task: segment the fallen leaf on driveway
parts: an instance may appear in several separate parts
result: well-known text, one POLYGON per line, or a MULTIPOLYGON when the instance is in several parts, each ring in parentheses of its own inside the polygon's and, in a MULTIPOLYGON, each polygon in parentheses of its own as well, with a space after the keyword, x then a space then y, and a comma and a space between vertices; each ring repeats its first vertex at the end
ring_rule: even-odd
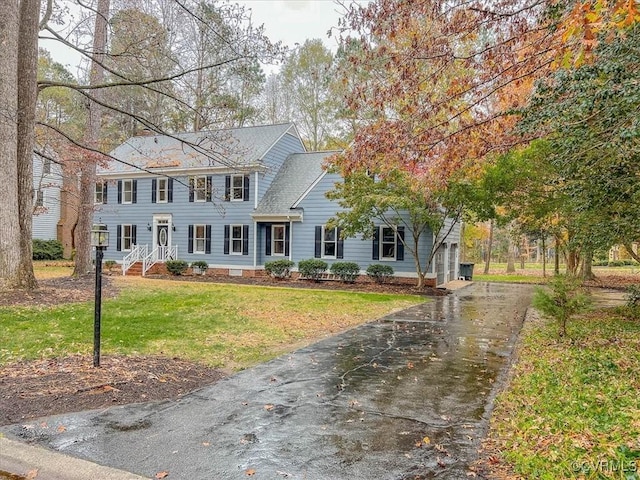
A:
POLYGON ((245 472, 245 473, 247 476, 251 476, 255 475, 256 471, 253 469, 247 469, 245 472))
POLYGON ((270 411, 274 409, 274 405, 272 404, 266 404, 264 407, 265 410, 270 411))
POLYGON ((59 425, 57 428, 57 432, 60 433, 62 433, 66 431, 66 427, 63 425, 59 425))
POLYGON ((156 479, 162 479, 166 478, 169 474, 169 472, 167 471, 162 471, 155 474, 155 476, 156 479))
POLYGON ((37 478, 39 470, 37 469, 33 469, 28 471, 25 477, 26 480, 32 480, 37 478))

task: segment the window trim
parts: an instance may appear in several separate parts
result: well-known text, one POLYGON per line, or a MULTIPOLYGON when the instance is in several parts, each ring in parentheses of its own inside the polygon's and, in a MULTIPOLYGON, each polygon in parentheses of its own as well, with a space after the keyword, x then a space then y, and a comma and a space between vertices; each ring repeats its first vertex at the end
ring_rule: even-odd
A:
POLYGON ((243 255, 244 235, 244 224, 230 224, 229 229, 229 255, 243 255), (235 241, 239 241, 240 250, 235 252, 234 243, 235 241), (234 237, 234 229, 238 228, 240 232, 240 237, 234 237))
POLYGON ((193 236, 192 253, 200 255, 206 254, 207 248, 207 224, 193 224, 193 236), (202 228, 202 237, 197 237, 197 232, 198 228, 202 228), (198 240, 202 241, 202 249, 198 249, 198 240))
POLYGON ((323 224, 321 234, 321 258, 326 259, 338 259, 338 250, 339 234, 337 226, 328 230, 323 224), (326 244, 334 244, 334 255, 326 255, 326 244), (334 239, 331 241, 327 241, 325 235, 327 231, 334 231, 334 239))
POLYGON ((94 204, 98 205, 99 204, 107 204, 106 200, 107 194, 106 196, 107 184, 103 181, 99 181, 95 183, 94 198, 94 204))
POLYGON ((157 178, 156 181, 156 203, 168 203, 169 193, 169 179, 165 178, 157 178), (161 199, 161 193, 164 193, 164 200, 161 199), (164 182, 164 188, 161 187, 162 182, 164 182))
POLYGON ((41 189, 36 189, 34 192, 34 198, 33 202, 35 207, 44 207, 45 199, 44 191, 41 189))
POLYGON ((230 180, 230 190, 229 195, 230 197, 230 201, 235 202, 239 202, 244 201, 245 179, 245 175, 241 174, 232 174, 230 180), (236 179, 240 179, 240 186, 235 186, 236 179), (239 190, 239 197, 236 197, 235 194, 239 190))
POLYGON ((122 180, 122 204, 133 204, 133 202, 134 180, 130 179, 126 179, 122 180), (128 192, 130 196, 129 200, 126 199, 127 195, 128 192), (127 192, 127 186, 129 186, 129 190, 127 192))
POLYGON ((271 256, 284 257, 286 256, 286 245, 287 241, 286 236, 286 224, 275 224, 271 226, 271 256), (275 231, 277 229, 282 229, 282 240, 276 238, 275 231), (276 243, 282 243, 282 253, 277 253, 275 249, 276 243))
POLYGON ((397 229, 385 225, 381 225, 379 232, 379 261, 397 261, 398 247, 399 236, 398 235, 397 229), (388 245, 392 243, 391 241, 384 241, 384 230, 390 230, 393 234, 393 250, 394 254, 393 257, 387 256, 383 256, 384 245, 388 245))
POLYGON ((207 176, 196 176, 194 178, 193 189, 193 193, 194 203, 205 203, 207 198, 207 176), (199 181, 203 181, 203 186, 198 186, 199 181), (199 198, 199 194, 202 194, 203 198, 199 198))
POLYGON ((121 224, 121 251, 125 252, 129 252, 133 249, 134 243, 134 228, 133 224, 121 224), (129 240, 129 248, 125 247, 127 237, 129 240), (126 236, 126 232, 127 226, 129 229, 129 237, 126 236))

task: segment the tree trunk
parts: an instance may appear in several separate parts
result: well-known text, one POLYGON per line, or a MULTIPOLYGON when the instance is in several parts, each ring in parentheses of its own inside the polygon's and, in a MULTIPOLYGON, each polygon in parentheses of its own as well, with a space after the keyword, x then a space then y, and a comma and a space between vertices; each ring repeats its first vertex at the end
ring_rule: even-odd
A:
POLYGON ((0 192, 0 289, 12 288, 20 284, 20 227, 18 198, 17 143, 18 132, 17 128, 18 64, 19 11, 17 0, 2 0, 0 4, 0 168, 3 178, 3 185, 0 192))
POLYGON ((633 248, 632 244, 628 242, 624 244, 625 249, 634 260, 640 263, 640 256, 637 252, 633 250, 633 248))
POLYGON ((489 236, 486 255, 484 270, 485 275, 489 274, 490 264, 492 252, 492 248, 494 228, 494 222, 495 221, 491 220, 489 230, 489 236))
MULTIPOLYGON (((80 189, 80 201, 77 225, 75 231, 75 242, 76 250, 74 276, 85 275, 92 270, 90 236, 93 220, 95 186, 96 180, 96 164, 91 155, 87 155, 80 169, 81 174, 80 189)), ((104 60, 107 44, 107 21, 109 17, 110 0, 98 0, 94 33, 93 50, 94 54, 91 68, 90 85, 96 85, 104 82, 104 70, 101 64, 104 60)), ((102 109, 96 102, 90 100, 88 124, 85 133, 84 144, 98 150, 101 130, 102 109)), ((92 94, 98 99, 102 96, 100 91, 96 90, 92 94)))
POLYGON ((560 247, 561 241, 558 235, 556 235, 555 238, 555 242, 554 263, 554 275, 559 275, 560 273, 560 247))
POLYGON ((546 277, 546 238, 543 236, 541 240, 542 248, 542 258, 543 274, 543 278, 546 277))
POLYGON ((18 205, 20 229, 20 248, 21 252, 19 272, 19 287, 30 290, 36 289, 37 285, 33 269, 32 252, 33 176, 33 155, 35 139, 35 120, 37 93, 38 35, 39 30, 40 0, 21 0, 20 10, 19 44, 18 67, 18 119, 17 158, 18 192, 18 205))
POLYGON ((584 253, 581 268, 581 278, 586 281, 589 280, 595 280, 596 278, 592 268, 593 264, 593 252, 589 250, 584 253))
POLYGON ((515 253, 516 247, 513 241, 509 240, 508 252, 507 259, 507 266, 506 273, 515 273, 516 269, 515 268, 515 253))

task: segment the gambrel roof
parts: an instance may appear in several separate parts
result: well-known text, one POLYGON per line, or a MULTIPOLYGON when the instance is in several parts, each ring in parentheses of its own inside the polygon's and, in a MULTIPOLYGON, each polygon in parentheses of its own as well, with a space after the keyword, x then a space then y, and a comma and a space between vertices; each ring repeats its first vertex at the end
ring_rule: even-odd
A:
POLYGON ((182 133, 171 135, 141 135, 130 138, 111 152, 112 156, 127 163, 111 161, 108 167, 99 168, 98 173, 102 175, 129 173, 138 173, 141 169, 149 171, 166 171, 195 169, 222 168, 240 169, 250 167, 254 168, 261 166, 264 157, 279 139, 288 134, 300 139, 296 128, 291 122, 283 124, 256 126, 202 132, 182 133))
POLYGON ((295 206, 324 173, 324 165, 326 158, 338 152, 332 151, 324 152, 298 153, 288 156, 269 187, 253 215, 256 220, 267 217, 278 217, 299 216, 300 212, 295 211, 295 206))

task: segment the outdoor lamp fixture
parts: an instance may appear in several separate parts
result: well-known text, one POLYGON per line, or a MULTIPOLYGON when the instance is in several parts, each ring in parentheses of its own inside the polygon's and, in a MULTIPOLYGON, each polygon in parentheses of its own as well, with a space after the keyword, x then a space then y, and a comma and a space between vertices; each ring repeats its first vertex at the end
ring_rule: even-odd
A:
POLYGON ((176 227, 174 223, 172 226, 172 231, 176 231, 176 227))
POLYGON ((147 230, 150 231, 152 230, 152 228, 150 224, 148 222, 147 226, 147 230))
POLYGON ((93 362, 94 367, 100 367, 100 343, 101 317, 102 263, 104 250, 108 247, 109 241, 109 233, 105 224, 94 224, 91 233, 91 246, 95 248, 96 252, 95 265, 95 297, 94 320, 94 339, 93 362))

